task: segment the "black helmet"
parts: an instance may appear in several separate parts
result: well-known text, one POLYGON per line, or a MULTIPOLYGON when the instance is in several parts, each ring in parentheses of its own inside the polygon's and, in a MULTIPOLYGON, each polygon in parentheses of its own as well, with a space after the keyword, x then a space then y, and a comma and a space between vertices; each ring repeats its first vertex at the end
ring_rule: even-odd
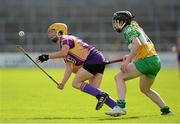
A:
POLYGON ((114 13, 112 19, 113 20, 115 21, 120 20, 121 22, 121 20, 127 23, 131 23, 130 22, 132 19, 133 18, 135 17, 128 11, 118 11, 114 13))

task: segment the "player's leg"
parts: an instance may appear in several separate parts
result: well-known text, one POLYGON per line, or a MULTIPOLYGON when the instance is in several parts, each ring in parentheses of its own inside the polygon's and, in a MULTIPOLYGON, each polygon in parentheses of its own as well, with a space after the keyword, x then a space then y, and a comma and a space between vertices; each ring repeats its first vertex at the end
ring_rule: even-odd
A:
POLYGON ((100 87, 102 80, 102 78, 103 74, 99 73, 98 73, 95 75, 90 79, 89 78, 89 83, 95 87, 98 88, 100 87))
MULTIPOLYGON (((94 77, 89 80, 89 83, 93 85, 94 87, 99 88, 102 81, 103 74, 99 73, 97 73, 94 77)), ((105 104, 109 106, 111 108, 112 108, 117 105, 115 100, 111 97, 109 96, 105 102, 105 104)), ((100 99, 101 95, 99 95, 95 97, 98 99, 100 99)), ((103 106, 98 106, 100 107, 96 107, 99 109, 103 106)), ((99 90, 101 90, 103 92, 100 88, 99 90)))
MULTIPOLYGON (((101 52, 95 49, 93 49, 88 56, 83 66, 84 67, 80 69, 76 75, 73 81, 73 87, 78 88, 80 88, 82 91, 97 97, 97 95, 101 95, 100 96, 98 100, 98 103, 96 107, 96 110, 100 109, 106 100, 109 96, 107 93, 102 92, 97 88, 90 84, 84 82, 82 82, 91 78, 97 74, 99 74, 97 73, 103 74, 105 67, 105 63, 104 65, 105 58, 101 52)), ((100 76, 100 80, 98 81, 101 81, 102 75, 98 75, 100 76)), ((97 86, 101 83, 99 82, 98 82, 97 86)))
POLYGON ((82 88, 82 84, 87 84, 83 82, 89 79, 93 78, 94 75, 89 72, 83 68, 80 68, 76 75, 75 76, 75 77, 72 83, 72 86, 77 89, 81 89, 82 88))
POLYGON ((131 79, 135 78, 141 75, 141 74, 136 68, 134 64, 135 63, 130 63, 129 65, 128 63, 127 70, 125 73, 121 72, 118 73, 115 77, 117 88, 118 94, 118 98, 117 103, 120 108, 125 108, 125 104, 126 90, 126 85, 125 81, 131 79))
POLYGON ((99 110, 102 106, 103 104, 109 96, 108 95, 108 94, 103 92, 97 88, 92 85, 88 83, 83 82, 93 77, 94 75, 83 68, 81 68, 77 73, 73 81, 72 86, 77 89, 79 89, 84 92, 92 95, 96 97, 99 95, 100 95, 97 106, 96 105, 96 110, 99 110))
POLYGON ((125 81, 131 79, 135 78, 141 75, 141 74, 136 68, 134 64, 135 63, 132 63, 128 64, 128 65, 126 69, 128 71, 124 72, 126 73, 120 72, 115 76, 115 79, 117 87, 118 95, 118 99, 125 99, 126 93, 126 86, 125 81))
POLYGON ((159 94, 155 91, 151 89, 151 87, 154 81, 154 78, 151 78, 147 76, 143 75, 141 76, 140 77, 140 84, 139 86, 142 93, 143 93, 148 97, 156 104, 161 108, 161 110, 162 114, 166 114, 170 113, 169 107, 167 107, 165 103, 159 94))
POLYGON ((119 72, 115 77, 117 87, 118 95, 117 106, 116 106, 111 110, 106 112, 107 115, 116 116, 117 116, 121 115, 126 114, 125 106, 126 104, 125 100, 126 94, 126 86, 125 81, 130 79, 135 78, 141 75, 141 74, 136 68, 134 64, 135 63, 129 63, 126 69, 127 70, 124 74, 123 72, 119 72))

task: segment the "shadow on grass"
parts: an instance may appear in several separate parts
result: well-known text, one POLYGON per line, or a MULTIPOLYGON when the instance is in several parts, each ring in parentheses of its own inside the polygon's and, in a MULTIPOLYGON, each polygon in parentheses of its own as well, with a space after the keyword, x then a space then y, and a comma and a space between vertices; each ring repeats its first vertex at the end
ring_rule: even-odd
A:
POLYGON ((124 120, 128 119, 126 120, 131 119, 136 119, 148 117, 158 116, 156 115, 146 115, 142 116, 143 115, 139 116, 129 116, 127 117, 123 116, 115 117, 109 116, 105 116, 101 117, 103 116, 99 117, 42 117, 34 118, 30 118, 28 119, 41 120, 56 120, 54 119, 61 120, 83 120, 90 119, 94 119, 102 121, 105 120, 103 121, 110 120, 115 120, 124 119, 124 120))
POLYGON ((53 119, 62 120, 77 120, 90 119, 99 119, 103 117, 39 117, 37 118, 30 118, 28 119, 41 120, 55 120, 53 119))
POLYGON ((109 116, 105 115, 107 116, 102 116, 86 117, 71 117, 65 116, 67 117, 51 116, 42 117, 26 118, 12 118, 9 120, 3 120, 3 122, 11 122, 10 120, 13 120, 15 122, 42 122, 42 123, 45 122, 49 121, 52 122, 62 122, 66 123, 70 122, 71 123, 75 122, 79 122, 83 123, 88 121, 89 122, 119 122, 120 120, 129 121, 134 119, 134 121, 138 119, 153 117, 157 117, 157 115, 147 115, 131 116, 127 116, 127 115, 116 117, 109 116))
POLYGON ((85 117, 39 117, 37 118, 28 118, 30 119, 39 120, 43 119, 41 120, 52 120, 56 119, 61 120, 66 120, 73 119, 71 120, 75 119, 74 120, 78 119, 76 120, 81 119, 85 119, 85 117))
POLYGON ((109 116, 109 117, 98 119, 101 120, 105 120, 103 121, 108 120, 119 120, 119 119, 123 120, 124 118, 124 120, 135 119, 146 118, 146 117, 150 118, 148 117, 158 116, 156 115, 148 115, 134 116, 127 116, 126 118, 126 115, 122 115, 124 116, 115 117, 109 116))

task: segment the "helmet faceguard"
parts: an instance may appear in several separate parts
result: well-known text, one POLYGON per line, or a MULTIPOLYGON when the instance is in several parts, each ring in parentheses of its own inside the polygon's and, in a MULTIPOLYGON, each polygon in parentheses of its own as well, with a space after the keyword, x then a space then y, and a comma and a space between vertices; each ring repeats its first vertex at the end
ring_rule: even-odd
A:
POLYGON ((59 36, 64 35, 66 35, 68 31, 67 25, 63 23, 55 23, 51 25, 50 25, 48 29, 48 36, 53 42, 57 42, 59 36))
MULTIPOLYGON (((135 17, 128 11, 118 11, 114 13, 112 18, 112 22, 115 23, 123 21, 123 27, 122 28, 126 27, 125 26, 130 24, 132 19, 135 17)), ((123 30, 121 29, 114 29, 118 32, 121 32, 123 30)))
POLYGON ((125 21, 121 21, 117 20, 118 21, 112 20, 112 23, 113 29, 117 31, 117 32, 121 32, 125 26, 127 24, 123 22, 125 21))

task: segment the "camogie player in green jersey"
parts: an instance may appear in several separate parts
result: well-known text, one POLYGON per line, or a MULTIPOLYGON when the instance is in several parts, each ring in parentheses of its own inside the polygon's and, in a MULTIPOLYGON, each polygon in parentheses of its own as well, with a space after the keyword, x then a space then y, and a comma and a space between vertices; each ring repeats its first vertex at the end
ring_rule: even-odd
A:
POLYGON ((155 103, 160 107, 161 114, 164 115, 171 114, 170 108, 168 107, 158 93, 152 89, 151 88, 151 87, 154 82, 155 78, 161 67, 161 64, 160 59, 156 51, 153 43, 138 24, 137 22, 133 20, 134 16, 128 11, 119 11, 115 13, 114 12, 112 19, 112 24, 114 29, 118 32, 122 32, 126 43, 127 43, 130 50, 129 54, 123 56, 123 61, 120 68, 122 70, 115 77, 116 82, 117 86, 118 94, 117 107, 116 105, 113 109, 106 112, 107 115, 116 116, 125 115, 126 113, 125 104, 126 104, 125 100, 126 92, 126 85, 125 81, 138 77, 140 77, 140 79, 139 86, 142 93, 143 93, 155 103))

